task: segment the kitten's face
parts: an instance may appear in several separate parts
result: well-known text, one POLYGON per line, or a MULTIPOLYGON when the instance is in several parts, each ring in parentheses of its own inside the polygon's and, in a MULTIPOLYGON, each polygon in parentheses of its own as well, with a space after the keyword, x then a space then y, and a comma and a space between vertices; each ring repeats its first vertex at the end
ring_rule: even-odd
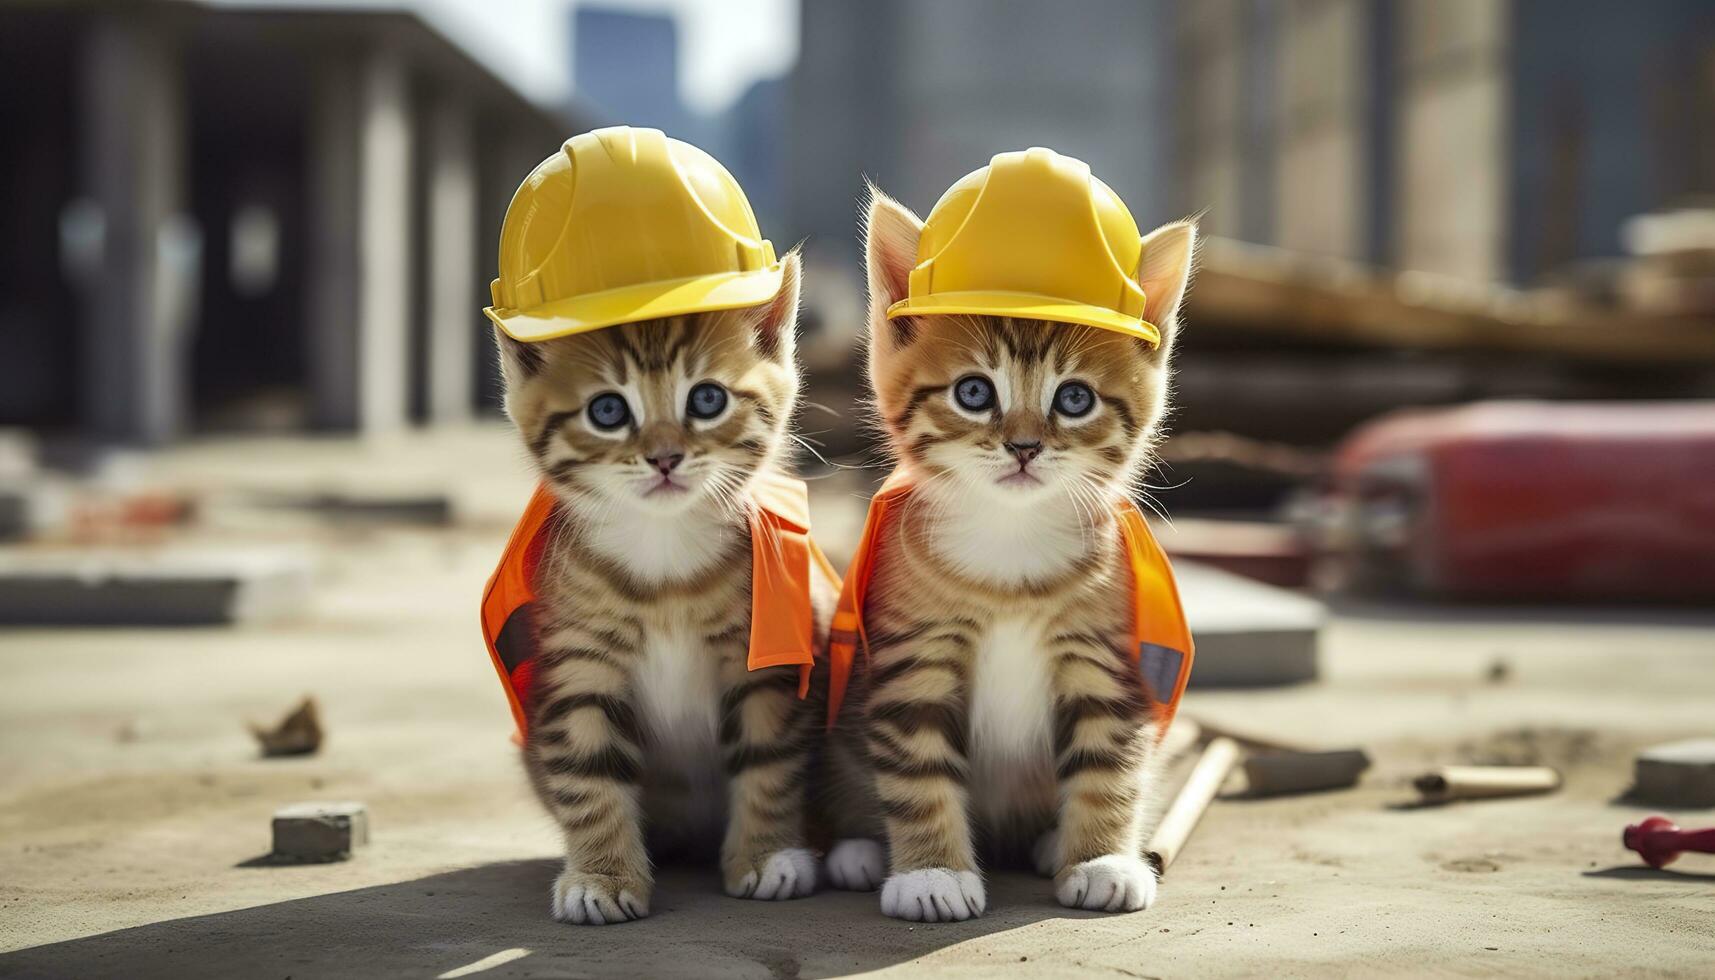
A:
POLYGON ((623 325, 528 346, 498 335, 504 357, 507 409, 543 477, 571 507, 593 516, 611 513, 615 508, 669 515, 709 501, 735 506, 740 490, 760 468, 772 460, 784 438, 799 386, 791 343, 798 293, 796 256, 791 256, 782 293, 773 303, 753 309, 691 315, 623 325))
POLYGON ((1170 356, 1178 308, 1188 282, 1196 231, 1186 222, 1167 225, 1146 237, 1138 277, 1148 298, 1144 317, 1162 330, 1159 347, 1119 333, 1081 325, 992 316, 928 316, 886 320, 886 308, 905 296, 922 224, 903 207, 876 192, 866 218, 866 256, 870 293, 869 369, 877 406, 894 452, 933 486, 995 504, 1033 503, 1056 495, 1085 510, 1129 486, 1149 456, 1167 402, 1170 356))
POLYGON ((1127 480, 1147 450, 1165 400, 1166 375, 1159 361, 1136 339, 1090 327, 999 317, 942 316, 920 318, 910 325, 908 346, 878 358, 873 378, 879 406, 896 452, 923 476, 982 499, 1020 503, 1051 495, 1091 501, 1127 480))

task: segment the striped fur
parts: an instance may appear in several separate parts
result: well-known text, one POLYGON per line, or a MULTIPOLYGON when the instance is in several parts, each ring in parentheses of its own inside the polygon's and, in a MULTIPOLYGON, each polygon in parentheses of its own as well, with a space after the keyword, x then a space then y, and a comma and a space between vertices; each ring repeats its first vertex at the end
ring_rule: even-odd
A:
MULTIPOLYGON (((499 336, 507 383, 507 408, 536 467, 560 499, 564 516, 539 571, 539 662, 524 760, 536 792, 563 832, 567 861, 552 893, 555 918, 598 925, 647 915, 652 891, 651 855, 719 856, 726 891, 747 898, 788 898, 809 893, 815 867, 804 840, 803 801, 814 731, 813 708, 797 699, 797 668, 747 671, 752 554, 744 488, 756 474, 781 465, 798 388, 792 335, 797 299, 797 258, 791 255, 780 299, 761 308, 642 322, 527 346, 499 336), (685 410, 690 389, 707 380, 722 384, 730 399, 722 414, 704 421, 685 410), (625 396, 632 418, 606 432, 590 420, 589 404, 606 392, 625 396), (656 493, 662 474, 647 457, 684 456, 672 475, 684 489, 656 493)), ((815 598, 822 635, 834 596, 825 588, 815 598)))
MULTIPOLYGON (((903 296, 920 226, 909 212, 878 194, 868 209, 867 244, 871 294, 869 370, 878 418, 899 464, 916 476, 918 487, 881 530, 865 613, 871 656, 841 711, 817 788, 819 806, 835 820, 835 855, 877 853, 849 846, 854 838, 885 838, 891 868, 881 890, 884 913, 912 919, 963 919, 984 911, 979 861, 1034 854, 1065 905, 1113 911, 1141 908, 1153 897, 1154 876, 1140 858, 1155 792, 1153 716, 1129 657, 1131 582, 1113 518, 1114 501, 1138 489, 1164 414, 1177 307, 1188 281, 1194 231, 1172 224, 1148 238, 1140 277, 1165 340, 1157 350, 1129 337, 1088 327, 1000 317, 940 316, 887 321, 883 311, 903 296), (1056 390, 1070 380, 1087 385, 1096 395, 1095 409, 1077 418, 1053 409, 1056 390), (989 380, 997 394, 993 406, 973 411, 957 402, 955 384, 974 374, 989 380), (1027 460, 1010 447, 1040 445, 1039 454, 1027 460)), ((872 886, 880 875, 830 857, 831 879, 872 886)))

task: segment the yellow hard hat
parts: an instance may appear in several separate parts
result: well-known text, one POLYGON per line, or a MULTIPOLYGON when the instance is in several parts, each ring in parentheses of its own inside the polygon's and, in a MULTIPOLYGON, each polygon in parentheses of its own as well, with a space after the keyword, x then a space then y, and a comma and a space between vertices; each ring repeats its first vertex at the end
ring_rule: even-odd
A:
POLYGON ((956 182, 932 208, 921 234, 906 298, 888 307, 887 318, 923 314, 982 314, 1014 316, 1088 325, 1125 333, 1159 345, 1159 329, 1143 319, 1146 296, 1135 278, 1141 256, 1141 235, 1126 205, 1082 162, 1041 147, 998 155, 989 164, 956 182))
POLYGON ((493 305, 484 312, 504 333, 521 342, 545 341, 631 321, 757 305, 772 299, 781 287, 783 271, 770 242, 763 240, 754 214, 736 179, 705 151, 652 129, 609 127, 573 137, 528 175, 510 203, 501 233, 498 278, 491 283, 493 305))

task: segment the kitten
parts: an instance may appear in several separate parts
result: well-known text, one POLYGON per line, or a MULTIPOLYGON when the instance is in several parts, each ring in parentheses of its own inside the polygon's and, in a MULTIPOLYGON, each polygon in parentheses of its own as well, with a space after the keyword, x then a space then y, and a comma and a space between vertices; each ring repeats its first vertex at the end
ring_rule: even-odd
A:
POLYGON ((917 486, 879 530, 864 618, 871 660, 854 677, 830 738, 816 794, 838 837, 825 866, 834 886, 867 890, 880 884, 882 910, 897 918, 958 920, 982 914, 987 898, 979 870, 979 842, 993 858, 1032 855, 1063 906, 1112 911, 1143 909, 1154 899, 1155 875, 1142 858, 1147 815, 1155 802, 1157 725, 1131 659, 1131 574, 1116 530, 1114 507, 1137 485, 1150 458, 1167 401, 1176 314, 1189 280, 1196 230, 1190 222, 1166 225, 1145 238, 1139 278, 1148 299, 1144 317, 1163 332, 1160 346, 1094 327, 994 316, 939 315, 886 319, 887 307, 906 296, 922 225, 909 210, 874 192, 865 223, 869 292, 869 377, 888 444, 917 486), (883 836, 892 871, 884 875, 883 836))
MULTIPOLYGON (((558 340, 523 345, 500 333, 508 412, 564 516, 537 573, 539 654, 523 756, 537 794, 563 831, 567 861, 553 888, 554 917, 576 923, 607 924, 647 915, 652 890, 651 853, 718 854, 725 890, 738 897, 779 900, 809 894, 815 883, 815 861, 804 840, 802 793, 816 730, 815 708, 798 697, 799 668, 786 666, 747 671, 753 555, 745 499, 752 478, 781 467, 799 381, 793 354, 800 260, 791 254, 777 299, 756 308, 631 323, 558 340)), ((834 587, 817 578, 813 594, 818 639, 825 636, 834 587)))

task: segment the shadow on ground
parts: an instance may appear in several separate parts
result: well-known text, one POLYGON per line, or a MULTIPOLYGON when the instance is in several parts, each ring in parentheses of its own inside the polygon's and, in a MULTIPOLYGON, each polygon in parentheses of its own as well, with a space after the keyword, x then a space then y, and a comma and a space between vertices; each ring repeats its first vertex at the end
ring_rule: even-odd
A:
POLYGON ((437 977, 492 957, 493 967, 468 974, 487 978, 636 976, 656 978, 782 978, 838 976, 897 964, 964 941, 1049 919, 1090 917, 1055 905, 1047 882, 1024 875, 991 876, 989 915, 972 922, 928 925, 894 921, 880 915, 875 894, 828 892, 791 902, 749 902, 724 897, 709 874, 676 869, 662 874, 648 919, 616 926, 584 927, 557 924, 548 917, 547 892, 559 863, 537 860, 492 864, 403 882, 216 914, 167 921, 0 955, 0 977, 327 977, 437 977))
POLYGON ((1664 882, 1706 883, 1715 881, 1715 873, 1654 868, 1634 865, 1608 867, 1600 870, 1582 872, 1583 877, 1664 882))
POLYGON ((1602 604, 1571 604, 1540 602, 1442 598, 1436 599, 1406 596, 1372 596, 1344 594, 1327 597, 1331 609, 1344 619, 1392 623, 1455 622, 1466 625, 1505 624, 1538 625, 1648 626, 1665 628, 1706 629, 1715 623, 1715 616, 1706 604, 1691 602, 1614 602, 1602 604))

